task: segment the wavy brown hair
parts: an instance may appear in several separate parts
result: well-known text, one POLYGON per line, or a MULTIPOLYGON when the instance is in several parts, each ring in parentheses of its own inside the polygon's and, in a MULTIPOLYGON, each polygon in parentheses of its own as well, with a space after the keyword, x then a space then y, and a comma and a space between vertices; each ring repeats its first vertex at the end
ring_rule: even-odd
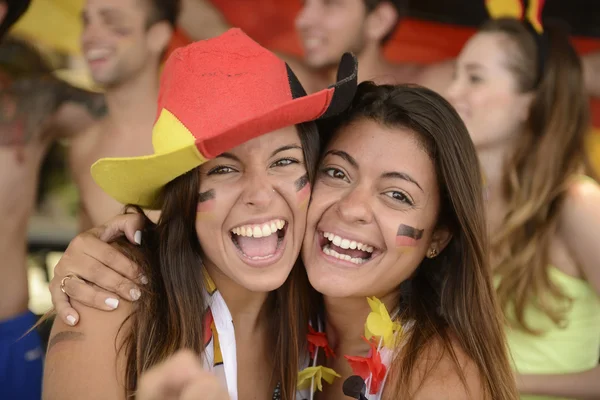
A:
POLYGON ((541 40, 545 48, 540 78, 538 77, 539 47, 532 32, 520 21, 513 19, 490 20, 482 27, 481 32, 503 34, 508 40, 505 46, 509 55, 507 68, 513 73, 520 92, 532 92, 534 96, 530 107, 528 119, 515 147, 516 151, 506 163, 502 183, 502 194, 507 204, 507 209, 502 226, 492 238, 492 253, 495 264, 494 270, 501 279, 497 291, 501 306, 510 317, 509 323, 530 333, 541 333, 525 321, 525 309, 531 304, 547 315, 555 324, 560 325, 571 301, 549 277, 549 246, 557 231, 558 216, 568 188, 578 173, 591 173, 583 142, 589 127, 589 109, 580 60, 565 33, 558 25, 547 24, 541 40))
POLYGON ((440 208, 438 216, 438 226, 449 228, 452 237, 446 248, 435 258, 423 260, 411 278, 400 286, 400 319, 404 322, 413 321, 406 343, 400 347, 392 363, 385 393, 388 399, 411 399, 427 378, 427 372, 432 370, 445 354, 449 354, 463 383, 467 387, 465 375, 453 349, 453 336, 477 368, 487 399, 504 400, 518 399, 518 395, 509 363, 503 330, 502 312, 495 299, 489 264, 489 253, 483 202, 482 176, 476 152, 466 127, 451 105, 435 92, 421 87, 404 85, 395 86, 379 85, 367 82, 360 84, 352 106, 329 128, 333 133, 356 120, 367 118, 389 127, 410 129, 414 133, 435 165, 440 195, 440 208), (419 374, 417 366, 427 355, 427 349, 436 343, 442 343, 443 349, 438 358, 428 363, 419 385, 414 387, 415 377, 419 374))
MULTIPOLYGON (((135 305, 135 309, 121 328, 123 338, 118 352, 124 352, 126 357, 125 389, 128 397, 133 397, 141 374, 151 367, 159 363, 180 349, 188 348, 202 356, 204 350, 203 325, 202 315, 207 306, 202 295, 205 289, 203 274, 202 253, 195 226, 200 179, 198 170, 194 169, 170 182, 163 190, 161 216, 156 225, 146 218, 143 246, 134 246, 123 238, 114 244, 140 266, 141 272, 147 276, 149 283, 143 287, 144 292, 135 305)), ((267 301, 270 325, 268 341, 273 344, 272 361, 273 370, 272 385, 281 382, 282 399, 294 400, 300 356, 305 351, 304 344, 307 331, 310 298, 309 285, 304 268, 297 262, 283 286, 269 294, 267 301)), ((314 122, 298 125, 298 131, 302 144, 309 180, 314 178, 319 150, 319 139, 314 122)))

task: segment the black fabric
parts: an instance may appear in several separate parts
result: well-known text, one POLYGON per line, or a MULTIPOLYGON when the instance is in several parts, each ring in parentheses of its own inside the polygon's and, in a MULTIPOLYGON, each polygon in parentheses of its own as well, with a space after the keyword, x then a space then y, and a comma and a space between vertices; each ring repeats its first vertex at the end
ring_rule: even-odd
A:
POLYGON ((351 103, 356 92, 358 73, 358 62, 356 57, 350 53, 344 53, 340 62, 337 75, 337 83, 329 87, 335 89, 333 97, 329 107, 323 115, 318 119, 324 119, 338 114, 347 109, 351 103))
POLYGON ((0 25, 0 38, 1 40, 12 25, 13 25, 28 8, 30 4, 30 0, 0 0, 5 2, 8 6, 8 10, 5 17, 4 21, 0 25))
POLYGON ((523 22, 533 37, 535 41, 537 50, 537 65, 536 78, 534 88, 537 88, 542 80, 545 71, 546 63, 549 51, 549 44, 547 35, 543 32, 540 34, 534 27, 528 19, 525 19, 523 22))
POLYGON ((294 73, 286 62, 286 66, 289 84, 291 89, 292 97, 294 99, 306 96, 307 94, 305 90, 294 73))

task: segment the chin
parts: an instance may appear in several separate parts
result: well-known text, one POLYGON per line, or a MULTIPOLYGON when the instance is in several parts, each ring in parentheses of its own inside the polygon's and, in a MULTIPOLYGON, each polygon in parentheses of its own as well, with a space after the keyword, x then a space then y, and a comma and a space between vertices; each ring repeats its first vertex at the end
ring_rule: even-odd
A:
POLYGON ((266 293, 274 291, 280 288, 285 282, 287 280, 288 274, 282 273, 273 273, 266 276, 261 275, 255 276, 247 276, 237 280, 243 287, 252 292, 266 293))

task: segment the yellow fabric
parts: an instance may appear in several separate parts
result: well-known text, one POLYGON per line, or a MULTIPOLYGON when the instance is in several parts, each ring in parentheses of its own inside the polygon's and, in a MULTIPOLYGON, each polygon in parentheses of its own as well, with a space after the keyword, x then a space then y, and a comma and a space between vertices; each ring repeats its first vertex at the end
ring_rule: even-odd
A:
POLYGON ((523 11, 521 3, 519 0, 487 0, 486 3, 487 10, 491 18, 496 19, 504 17, 521 18, 523 11))
POLYGON ((597 175, 600 176, 600 129, 596 129, 586 136, 586 147, 588 151, 588 155, 591 161, 593 167, 597 175))
MULTIPOLYGON (((568 275, 554 267, 550 266, 550 279, 561 287, 564 293, 573 299, 572 305, 566 315, 566 323, 564 328, 557 327, 546 315, 531 306, 526 311, 526 319, 534 329, 542 329, 545 333, 540 336, 531 335, 515 328, 506 328, 508 344, 513 358, 515 370, 524 374, 554 374, 579 372, 596 366, 600 357, 600 301, 594 289, 585 281, 568 275)), ((522 396, 521 400, 566 400, 556 398, 533 396, 522 396)))
POLYGON ((80 48, 79 40, 82 28, 81 17, 81 11, 85 0, 33 0, 28 10, 14 26, 11 31, 13 34, 30 38, 47 46, 51 47, 60 52, 71 54, 80 54, 80 48))
POLYGON ((161 206, 156 202, 161 190, 167 183, 205 162, 206 158, 200 153, 195 145, 195 139, 186 127, 168 110, 163 109, 153 129, 153 142, 155 154, 147 156, 123 158, 107 158, 101 159, 92 165, 91 170, 92 176, 98 185, 108 194, 122 204, 135 204, 152 210, 161 206))
POLYGON ((376 297, 367 298, 371 311, 368 316, 365 325, 365 338, 369 339, 372 337, 383 338, 384 346, 391 349, 395 348, 395 342, 397 337, 396 333, 401 331, 402 327, 400 323, 392 320, 384 304, 376 297))
POLYGON ((543 27, 539 19, 539 15, 541 15, 540 8, 540 0, 530 0, 527 12, 527 18, 538 33, 543 33, 543 27))

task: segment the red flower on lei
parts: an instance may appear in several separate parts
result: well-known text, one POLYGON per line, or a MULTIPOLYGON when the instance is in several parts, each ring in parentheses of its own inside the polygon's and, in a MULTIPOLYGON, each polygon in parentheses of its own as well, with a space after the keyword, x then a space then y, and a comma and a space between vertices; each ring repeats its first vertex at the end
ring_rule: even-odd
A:
POLYGON ((311 358, 314 359, 316 350, 319 347, 323 348, 327 358, 331 357, 335 357, 333 350, 329 347, 326 335, 324 332, 317 332, 309 324, 309 333, 307 334, 308 344, 308 348, 311 358))
POLYGON ((369 344, 371 348, 367 357, 351 356, 344 356, 352 368, 355 375, 359 376, 365 380, 371 376, 370 389, 369 395, 378 393, 380 386, 386 375, 386 366, 382 363, 381 358, 376 346, 373 341, 367 340, 363 335, 362 339, 369 344))

